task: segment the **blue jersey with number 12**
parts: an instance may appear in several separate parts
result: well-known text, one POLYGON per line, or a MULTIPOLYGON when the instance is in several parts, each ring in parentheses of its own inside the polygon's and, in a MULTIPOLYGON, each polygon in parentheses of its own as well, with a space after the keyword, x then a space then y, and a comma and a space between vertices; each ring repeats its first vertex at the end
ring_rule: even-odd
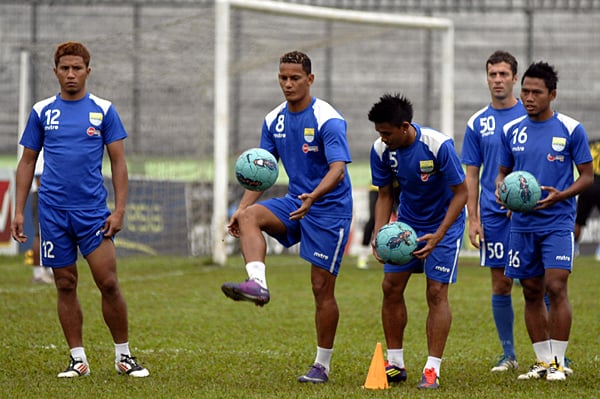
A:
POLYGON ((102 165, 104 146, 118 140, 126 139, 127 134, 116 111, 110 102, 88 93, 80 100, 70 101, 64 100, 58 95, 39 102, 34 105, 22 137, 20 144, 35 151, 40 151, 43 147, 45 164, 41 179, 41 186, 39 190, 39 198, 40 202, 58 209, 67 210, 71 209, 84 210, 105 208, 107 194, 103 184, 102 165))

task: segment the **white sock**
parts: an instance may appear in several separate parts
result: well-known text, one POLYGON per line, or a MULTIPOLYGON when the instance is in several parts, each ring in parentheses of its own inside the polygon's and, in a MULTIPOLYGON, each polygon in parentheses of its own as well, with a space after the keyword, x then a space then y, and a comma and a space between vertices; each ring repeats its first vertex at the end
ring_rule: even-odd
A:
POLYGON ((121 355, 122 354, 129 356, 131 355, 128 342, 127 342, 119 344, 115 343, 115 361, 120 361, 121 355))
POLYGON ((75 347, 70 349, 70 353, 73 358, 75 359, 80 358, 84 363, 88 364, 87 358, 83 347, 75 347))
POLYGON ((325 367, 327 374, 329 374, 330 368, 330 363, 333 350, 333 348, 329 349, 323 348, 317 346, 317 353, 316 357, 315 362, 325 367))
POLYGON ((551 352, 552 359, 553 361, 555 356, 556 357, 559 365, 565 366, 564 365, 564 358, 566 351, 568 343, 568 341, 561 341, 553 339, 550 340, 551 352))
POLYGON ((401 368, 405 368, 405 365, 403 355, 403 349, 388 349, 387 352, 387 359, 390 365, 392 365, 401 368))
POLYGON ((428 356, 426 364, 423 370, 424 373, 425 369, 434 368, 435 371, 437 376, 439 377, 440 375, 441 361, 443 360, 440 358, 435 357, 431 356, 428 356))
POLYGON ((550 364, 553 359, 552 357, 552 353, 550 340, 547 340, 534 343, 533 344, 534 353, 536 354, 537 360, 545 362, 545 363, 550 364))
POLYGON ((268 289, 266 279, 266 265, 262 262, 257 261, 253 261, 246 264, 246 268, 249 278, 250 279, 256 281, 262 288, 268 289))

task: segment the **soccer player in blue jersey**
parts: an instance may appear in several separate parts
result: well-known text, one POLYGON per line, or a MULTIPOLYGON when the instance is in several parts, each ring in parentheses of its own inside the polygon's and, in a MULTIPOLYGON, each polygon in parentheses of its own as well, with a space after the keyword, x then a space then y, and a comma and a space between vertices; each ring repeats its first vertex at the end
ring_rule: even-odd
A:
POLYGON ((480 250, 480 264, 491 270, 492 293, 491 297, 492 311, 496 328, 503 350, 503 354, 491 371, 500 372, 518 368, 514 340, 514 313, 511 295, 513 280, 504 275, 510 224, 507 210, 495 201, 495 180, 498 168, 499 148, 501 144, 502 128, 504 124, 525 114, 525 110, 520 100, 515 97, 513 89, 518 80, 517 72, 518 64, 514 56, 506 51, 499 50, 490 55, 486 62, 487 83, 491 98, 491 103, 473 114, 467 122, 462 149, 462 163, 466 165, 466 179, 468 190, 467 208, 468 212, 468 234, 471 243, 480 250))
POLYGON ((59 94, 38 102, 34 105, 20 142, 25 148, 16 172, 16 198, 15 215, 11 228, 12 237, 22 244, 28 238, 23 234, 24 208, 39 153, 44 150, 44 164, 39 191, 39 216, 42 265, 52 267, 56 286, 58 315, 70 352, 70 365, 57 376, 68 378, 89 375, 90 370, 82 339, 83 314, 77 295, 78 274, 76 262, 78 249, 85 258, 102 297, 102 312, 115 344, 115 367, 117 372, 136 377, 146 377, 149 371, 137 363, 131 355, 128 342, 128 324, 127 307, 117 279, 114 237, 121 229, 125 212, 128 182, 128 175, 123 142, 127 134, 115 109, 110 102, 87 92, 86 81, 91 71, 89 50, 79 42, 65 42, 57 46, 54 56, 55 65, 54 72, 60 86, 59 94), (115 210, 111 213, 106 205, 107 192, 103 185, 102 162, 105 147, 110 159, 115 199, 115 210))
POLYGON ((240 239, 241 251, 245 260, 248 279, 241 283, 226 283, 221 286, 224 294, 234 300, 250 301, 261 307, 270 301, 265 269, 266 243, 262 232, 266 232, 286 247, 300 243, 300 256, 311 264, 311 281, 316 308, 317 352, 314 364, 305 375, 298 378, 300 382, 324 383, 328 381, 332 351, 339 317, 339 312, 334 293, 336 279, 350 231, 353 205, 351 184, 346 165, 352 161, 346 135, 346 123, 343 117, 328 103, 311 95, 310 88, 314 80, 310 58, 302 52, 293 51, 283 55, 279 61, 279 83, 286 100, 268 113, 263 122, 260 146, 273 154, 283 165, 289 178, 288 193, 283 197, 258 202, 263 192, 245 191, 238 208, 231 217, 228 228, 230 234, 240 239))
POLYGON ((371 109, 368 115, 380 136, 373 144, 370 157, 372 184, 379 187, 374 230, 378 230, 389 221, 394 201, 393 184, 397 178, 400 187, 398 220, 408 224, 414 228, 418 236, 419 248, 413 252, 415 258, 405 265, 384 264, 382 320, 387 346, 387 362, 386 373, 390 382, 405 381, 407 377, 403 349, 403 335, 407 322, 407 310, 404 295, 405 288, 412 274, 426 272, 426 297, 429 310, 426 324, 428 356, 418 388, 438 388, 442 356, 448 336, 452 319, 448 296, 449 284, 456 282, 459 253, 465 225, 465 206, 467 199, 467 188, 464 172, 451 138, 430 128, 423 127, 412 122, 413 110, 411 102, 405 96, 385 94, 371 109))
POLYGON ((574 253, 574 225, 576 210, 575 196, 593 183, 592 157, 590 153, 586 131, 579 122, 565 115, 552 110, 551 103, 556 97, 558 76, 554 67, 545 62, 537 62, 530 65, 522 77, 520 97, 528 114, 504 125, 499 169, 496 181, 497 188, 506 175, 515 170, 524 170, 533 174, 542 186, 542 198, 531 212, 512 212, 507 264, 505 272, 508 277, 521 279, 525 303, 525 322, 537 360, 527 373, 519 375, 518 379, 528 379, 565 380, 564 358, 569 339, 572 317, 567 291, 568 277, 572 270, 574 253), (544 301, 546 291, 551 305, 548 310, 544 301), (578 169, 579 177, 575 180, 573 164, 578 169))

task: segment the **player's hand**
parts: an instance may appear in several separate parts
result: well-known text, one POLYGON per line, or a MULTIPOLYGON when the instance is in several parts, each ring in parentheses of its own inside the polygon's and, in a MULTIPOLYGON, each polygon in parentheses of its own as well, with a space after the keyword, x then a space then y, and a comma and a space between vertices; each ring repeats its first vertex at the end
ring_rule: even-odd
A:
POLYGON ((304 193, 296 197, 302 201, 302 205, 296 210, 290 213, 290 220, 299 220, 305 217, 308 212, 314 201, 310 194, 304 193))
POLYGON ((233 214, 230 219, 228 226, 227 225, 228 234, 232 236, 233 237, 238 238, 240 237, 240 233, 238 221, 237 217, 239 210, 238 208, 233 214))
POLYGON ((25 243, 27 240, 27 236, 24 234, 23 229, 24 219, 23 215, 15 215, 11 224, 11 235, 14 240, 20 243, 25 243))
POLYGON ((544 209, 552 206, 558 202, 562 200, 561 195, 561 191, 560 191, 554 187, 550 186, 540 186, 540 189, 548 192, 548 195, 543 199, 537 202, 537 204, 534 210, 544 209))
POLYGON ((469 233, 468 231, 470 241, 472 245, 476 248, 480 248, 480 241, 484 241, 484 238, 483 231, 479 222, 475 221, 469 221, 469 233))
POLYGON ((114 237, 117 233, 121 231, 122 227, 123 216, 118 213, 112 213, 106 220, 103 230, 104 237, 114 237))
POLYGON ((426 242, 425 246, 424 246, 413 251, 413 255, 417 258, 422 260, 426 258, 430 254, 440 241, 441 241, 442 237, 438 237, 435 233, 433 234, 426 234, 422 236, 417 238, 417 243, 422 242, 426 242))
POLYGON ((379 257, 376 251, 376 242, 375 238, 371 241, 372 253, 373 255, 379 263, 383 264, 385 263, 384 260, 379 257))

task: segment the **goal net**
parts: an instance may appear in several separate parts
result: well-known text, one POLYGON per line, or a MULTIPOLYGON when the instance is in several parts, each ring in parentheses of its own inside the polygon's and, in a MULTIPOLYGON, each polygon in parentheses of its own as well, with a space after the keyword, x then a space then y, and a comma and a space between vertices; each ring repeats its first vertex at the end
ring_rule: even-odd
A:
MULTIPOLYGON (((29 52, 31 75, 27 114, 33 102, 58 93, 58 85, 52 71, 54 46, 62 41, 77 40, 86 44, 92 52, 91 73, 87 87, 93 93, 114 103, 130 135, 126 142, 131 182, 125 226, 116 241, 117 249, 123 253, 210 256, 221 265, 228 255, 236 252, 235 241, 227 238, 226 229, 229 211, 240 199, 242 192, 233 175, 232 167, 236 157, 244 150, 258 145, 262 121, 267 112, 283 101, 277 78, 279 55, 291 50, 302 50, 312 58, 315 77, 312 94, 333 104, 348 120, 348 136, 355 165, 365 164, 365 170, 352 175, 356 203, 355 225, 361 225, 367 216, 368 156, 370 145, 377 136, 366 116, 372 104, 385 92, 402 92, 414 102, 416 121, 452 135, 453 83, 453 29, 451 21, 441 18, 360 12, 269 1, 219 0, 206 5, 153 6, 142 2, 75 5, 68 1, 37 5, 34 21, 27 5, 2 5, 0 20, 5 29, 4 46, 9 46, 12 60, 18 60, 20 51, 29 52), (22 41, 33 25, 43 34, 32 44, 22 41)), ((7 63, 7 71, 12 77, 1 82, 6 93, 18 93, 19 70, 16 62, 7 63)), ((285 192, 285 175, 266 195, 279 195, 285 192)), ((106 163, 104 170, 108 178, 110 169, 106 163)), ((270 252, 281 249, 272 245, 270 252)))
MULTIPOLYGON (((384 92, 402 92, 414 101, 417 119, 432 124, 449 135, 453 136, 453 105, 454 32, 452 23, 449 19, 354 11, 267 1, 245 0, 216 0, 215 95, 215 138, 214 157, 215 161, 213 233, 223 232, 227 200, 223 200, 229 191, 226 184, 227 164, 218 160, 227 159, 229 148, 239 151, 258 144, 262 116, 282 100, 276 77, 279 56, 288 50, 297 49, 307 52, 313 61, 313 72, 316 76, 312 93, 330 102, 345 115, 349 126, 348 133, 354 157, 365 157, 375 136, 366 116, 371 104, 384 92)), ((225 263, 224 240, 214 239, 213 244, 213 259, 219 263, 225 263)))

